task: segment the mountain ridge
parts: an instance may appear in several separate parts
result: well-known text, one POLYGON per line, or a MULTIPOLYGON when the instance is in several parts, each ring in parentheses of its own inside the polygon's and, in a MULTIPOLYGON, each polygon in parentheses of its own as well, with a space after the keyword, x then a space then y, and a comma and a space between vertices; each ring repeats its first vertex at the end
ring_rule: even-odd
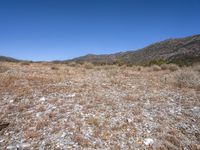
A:
POLYGON ((162 60, 166 62, 167 63, 172 63, 191 64, 200 61, 200 34, 196 34, 196 35, 189 36, 181 38, 172 38, 154 43, 143 48, 136 50, 135 51, 131 50, 124 52, 120 52, 112 54, 104 54, 100 55, 90 54, 72 59, 69 61, 74 61, 80 63, 84 62, 88 62, 98 64, 111 64, 121 62, 121 63, 130 64, 147 64, 151 62, 152 61, 157 61, 162 60))

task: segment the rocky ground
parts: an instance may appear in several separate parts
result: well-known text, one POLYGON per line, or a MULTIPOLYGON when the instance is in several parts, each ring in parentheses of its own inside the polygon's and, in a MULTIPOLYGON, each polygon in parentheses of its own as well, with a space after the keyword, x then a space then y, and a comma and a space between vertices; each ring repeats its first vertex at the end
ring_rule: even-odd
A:
POLYGON ((200 91, 196 88, 176 86, 176 80, 174 77, 177 71, 172 72, 168 70, 153 71, 149 68, 108 66, 98 67, 71 66, 63 64, 35 63, 30 64, 22 63, 0 63, 5 69, 0 72, 0 149, 16 150, 15 149, 49 150, 84 149, 111 149, 115 150, 120 149, 135 149, 176 150, 180 149, 189 150, 200 150, 200 91))

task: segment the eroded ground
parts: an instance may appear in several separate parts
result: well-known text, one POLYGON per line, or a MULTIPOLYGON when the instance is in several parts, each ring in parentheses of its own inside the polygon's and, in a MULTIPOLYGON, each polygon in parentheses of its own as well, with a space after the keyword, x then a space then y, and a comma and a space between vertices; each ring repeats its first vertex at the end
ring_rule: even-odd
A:
POLYGON ((182 149, 200 149, 200 93, 197 89, 180 87, 175 85, 173 75, 175 73, 168 70, 160 71, 151 71, 147 68, 139 69, 135 67, 117 67, 113 66, 107 67, 95 67, 91 69, 87 69, 81 66, 72 67, 65 65, 54 65, 45 63, 41 64, 31 64, 29 65, 17 63, 3 63, 4 66, 8 67, 7 71, 0 73, 0 149, 59 149, 63 150, 68 149, 111 149, 115 150, 120 149, 167 149, 171 150, 182 149))

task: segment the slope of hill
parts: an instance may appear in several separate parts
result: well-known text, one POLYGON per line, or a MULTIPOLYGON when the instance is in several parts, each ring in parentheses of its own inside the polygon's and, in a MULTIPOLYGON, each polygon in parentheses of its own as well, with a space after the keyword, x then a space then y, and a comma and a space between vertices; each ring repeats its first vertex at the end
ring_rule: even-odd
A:
POLYGON ((168 63, 190 64, 191 64, 195 62, 200 61, 200 35, 193 35, 195 36, 191 36, 183 38, 171 39, 156 43, 141 49, 134 51, 130 51, 118 53, 107 55, 92 55, 92 54, 72 59, 72 61, 81 62, 102 63, 117 63, 119 62, 131 64, 147 64, 151 62, 151 61, 155 61, 162 60, 168 63))
POLYGON ((15 62, 20 61, 16 59, 10 57, 0 56, 0 63, 2 61, 15 62))

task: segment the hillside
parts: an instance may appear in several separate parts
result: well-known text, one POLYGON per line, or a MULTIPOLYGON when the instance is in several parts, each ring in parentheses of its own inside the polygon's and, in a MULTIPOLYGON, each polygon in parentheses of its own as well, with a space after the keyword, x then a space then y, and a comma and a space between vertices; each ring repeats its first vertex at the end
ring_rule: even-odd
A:
POLYGON ((168 63, 191 64, 200 60, 200 35, 193 35, 195 36, 191 36, 183 38, 172 39, 161 41, 141 49, 134 51, 130 51, 118 53, 107 55, 92 55, 92 54, 72 59, 72 61, 81 62, 102 63, 119 63, 119 62, 131 64, 146 64, 152 61, 160 60, 164 60, 168 63))
POLYGON ((10 57, 0 56, 0 62, 3 61, 12 62, 16 62, 20 60, 15 59, 10 57))

